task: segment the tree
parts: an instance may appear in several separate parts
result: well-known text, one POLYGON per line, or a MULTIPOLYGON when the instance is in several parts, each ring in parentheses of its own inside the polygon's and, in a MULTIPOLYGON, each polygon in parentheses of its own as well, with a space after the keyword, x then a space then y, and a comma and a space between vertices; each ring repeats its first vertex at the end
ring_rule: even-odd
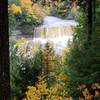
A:
POLYGON ((90 41, 92 37, 92 25, 93 13, 92 14, 93 6, 92 8, 93 4, 93 0, 78 0, 78 5, 83 8, 87 16, 86 15, 87 19, 86 17, 87 26, 87 30, 86 28, 87 32, 86 33, 87 41, 90 41), (85 5, 85 9, 84 7, 85 5))
POLYGON ((10 70, 9 65, 9 37, 8 32, 7 28, 8 30, 7 19, 7 1, 5 0, 1 0, 0 3, 0 34, 1 32, 0 37, 0 77, 1 75, 0 80, 0 90, 1 88, 0 93, 0 100, 10 100, 10 81, 9 68, 10 70))
MULTIPOLYGON (((91 89, 91 84, 96 83, 100 84, 100 78, 99 80, 100 74, 100 51, 99 53, 100 47, 100 38, 99 34, 100 26, 100 22, 98 9, 100 9, 100 7, 98 5, 99 2, 96 1, 95 19, 94 22, 90 22, 93 21, 91 16, 90 20, 88 17, 90 16, 91 12, 91 4, 89 4, 90 1, 88 1, 88 6, 87 5, 85 10, 83 7, 83 5, 80 5, 79 14, 78 20, 79 24, 75 30, 74 34, 74 38, 73 42, 69 47, 69 53, 66 54, 66 58, 65 63, 66 68, 65 72, 70 78, 69 87, 69 92, 76 100, 80 99, 77 97, 81 97, 84 95, 78 89, 79 85, 84 84, 89 88, 89 93, 90 91, 92 95, 94 95, 92 90, 91 89), (91 30, 90 28, 91 26, 91 30), (88 32, 90 33, 87 33, 88 32)), ((84 7, 87 2, 84 1, 84 3, 83 1, 84 7)), ((80 2, 81 4, 83 3, 81 2, 80 2)))
POLYGON ((28 85, 35 85, 35 84, 38 80, 38 78, 37 78, 41 71, 43 64, 43 57, 42 53, 41 48, 38 48, 38 51, 35 51, 35 47, 33 50, 31 43, 28 44, 27 47, 24 48, 22 45, 24 42, 27 42, 24 39, 20 40, 20 41, 16 43, 16 47, 15 45, 11 45, 10 48, 10 76, 11 92, 11 99, 13 100, 15 96, 17 100, 18 98, 18 100, 23 98, 24 97, 24 93, 26 90, 28 85), (28 46, 31 46, 31 51, 30 51, 28 46), (33 51, 31 55, 29 52, 33 51))

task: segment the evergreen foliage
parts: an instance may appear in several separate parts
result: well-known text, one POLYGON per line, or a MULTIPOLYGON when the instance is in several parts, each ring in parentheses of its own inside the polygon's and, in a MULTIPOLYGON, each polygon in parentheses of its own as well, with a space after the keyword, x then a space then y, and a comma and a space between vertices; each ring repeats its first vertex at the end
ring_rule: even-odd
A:
POLYGON ((78 100, 78 98, 82 96, 81 92, 77 89, 79 85, 84 84, 85 84, 88 86, 90 92, 91 90, 91 84, 94 83, 98 83, 100 84, 100 53, 100 37, 99 33, 100 31, 98 31, 100 28, 100 19, 97 17, 99 16, 98 9, 100 9, 99 6, 96 6, 96 15, 93 26, 93 29, 91 29, 93 32, 92 36, 92 40, 88 41, 92 43, 88 43, 87 38, 86 40, 87 36, 86 31, 87 31, 86 18, 86 13, 81 10, 81 13, 79 19, 78 17, 79 23, 79 24, 75 30, 73 43, 69 46, 69 53, 66 54, 65 66, 66 71, 65 72, 70 78, 69 87, 69 92, 74 99, 74 100, 78 100))
POLYGON ((51 86, 54 82, 55 84, 55 82, 54 78, 55 80, 54 76, 56 71, 54 70, 58 70, 57 69, 59 65, 59 63, 57 61, 56 55, 52 44, 48 42, 45 44, 44 50, 43 48, 44 62, 43 60, 44 65, 42 69, 43 69, 42 72, 43 70, 43 75, 45 78, 47 82, 48 86, 51 86))

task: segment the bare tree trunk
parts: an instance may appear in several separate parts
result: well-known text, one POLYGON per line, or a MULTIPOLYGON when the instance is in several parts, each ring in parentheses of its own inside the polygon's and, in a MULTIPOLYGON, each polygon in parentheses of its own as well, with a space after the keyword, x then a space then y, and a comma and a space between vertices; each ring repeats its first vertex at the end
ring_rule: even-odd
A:
MULTIPOLYGON (((93 19, 92 21, 93 15, 92 8, 93 10, 92 6, 95 6, 93 4, 93 0, 77 0, 77 4, 81 7, 83 8, 87 15, 86 22, 87 25, 86 28, 87 26, 86 30, 87 32, 86 33, 87 41, 90 42, 92 38, 92 23, 93 19)), ((95 2, 95 1, 94 0, 94 2, 95 2)))
POLYGON ((8 14, 7 11, 8 7, 7 2, 7 0, 0 0, 0 100, 10 100, 10 77, 9 62, 9 39, 8 30, 7 15, 8 14))
POLYGON ((93 0, 92 4, 93 8, 93 22, 95 20, 95 16, 96 10, 96 1, 98 0, 93 0))
POLYGON ((92 38, 92 0, 87 0, 87 39, 89 42, 92 38))

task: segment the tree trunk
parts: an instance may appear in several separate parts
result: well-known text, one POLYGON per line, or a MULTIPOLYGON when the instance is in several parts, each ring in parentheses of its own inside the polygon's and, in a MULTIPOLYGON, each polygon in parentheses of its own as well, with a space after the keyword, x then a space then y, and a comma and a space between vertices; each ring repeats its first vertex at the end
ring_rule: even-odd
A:
POLYGON ((96 10, 96 0, 93 0, 92 4, 93 8, 93 22, 95 20, 95 16, 96 10))
POLYGON ((10 73, 9 66, 9 39, 8 30, 7 15, 8 14, 7 11, 8 9, 7 0, 0 0, 0 19, 1 17, 0 22, 0 100, 10 100, 10 75, 9 71, 10 73))
POLYGON ((87 0, 87 39, 89 42, 92 38, 92 0, 87 0))

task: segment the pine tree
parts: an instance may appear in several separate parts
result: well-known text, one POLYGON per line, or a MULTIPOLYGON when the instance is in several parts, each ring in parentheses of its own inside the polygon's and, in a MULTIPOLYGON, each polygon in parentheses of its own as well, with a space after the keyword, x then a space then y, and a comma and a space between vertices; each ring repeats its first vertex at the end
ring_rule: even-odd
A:
POLYGON ((52 71, 53 68, 51 67, 55 67, 50 64, 54 64, 52 62, 54 59, 54 52, 53 48, 51 44, 47 42, 45 45, 44 52, 44 70, 43 68, 44 72, 43 70, 44 74, 48 74, 51 70, 52 71))
POLYGON ((47 42, 45 45, 44 49, 43 53, 44 51, 43 56, 44 54, 44 63, 43 61, 44 65, 42 69, 42 76, 44 76, 48 84, 49 87, 53 82, 53 77, 49 76, 52 74, 50 73, 55 73, 55 70, 57 66, 56 62, 57 64, 55 52, 51 43, 47 42))
POLYGON ((86 22, 87 18, 87 14, 84 11, 84 9, 80 8, 80 16, 78 18, 79 25, 78 25, 74 34, 74 38, 73 42, 69 47, 69 51, 71 51, 67 54, 66 55, 65 66, 66 66, 65 70, 66 69, 65 73, 70 77, 69 88, 69 92, 74 99, 74 100, 78 100, 78 97, 82 96, 82 93, 77 89, 79 85, 84 84, 86 84, 89 89, 90 92, 91 90, 91 85, 92 83, 96 83, 100 84, 100 52, 99 53, 100 47, 100 37, 99 33, 100 27, 100 22, 98 9, 100 9, 100 8, 97 4, 99 4, 96 2, 96 6, 95 19, 93 23, 94 23, 91 30, 92 30, 92 34, 90 33, 86 34, 88 30, 89 33, 89 31, 87 25, 88 23, 86 22), (88 40, 87 42, 88 38, 90 42, 91 40, 91 44, 89 44, 88 40), (91 38, 88 37, 89 34, 91 38))

